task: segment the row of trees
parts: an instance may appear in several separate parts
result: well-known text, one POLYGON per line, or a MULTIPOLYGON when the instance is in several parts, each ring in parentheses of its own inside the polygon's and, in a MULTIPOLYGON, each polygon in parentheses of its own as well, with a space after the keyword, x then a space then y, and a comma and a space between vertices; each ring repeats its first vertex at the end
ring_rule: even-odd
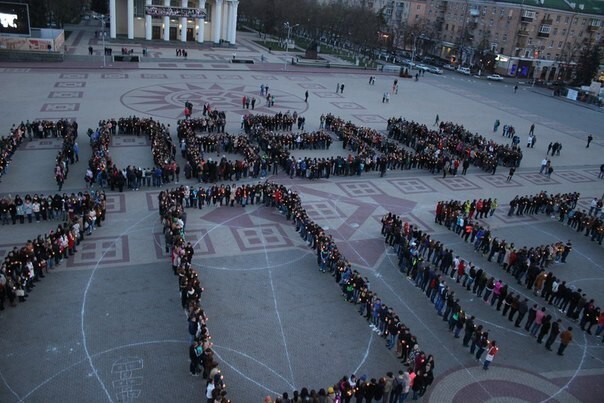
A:
POLYGON ((300 24, 298 30, 305 33, 310 39, 318 40, 321 38, 354 44, 360 49, 371 48, 378 45, 380 31, 385 25, 384 18, 362 5, 350 5, 340 1, 325 3, 314 0, 248 0, 240 2, 239 14, 245 17, 254 28, 266 33, 281 36, 286 36, 284 22, 288 22, 292 25, 300 24))
POLYGON ((10 0, 13 2, 25 3, 29 5, 30 23, 31 27, 44 27, 55 26, 59 28, 63 27, 65 23, 70 23, 77 22, 83 10, 83 6, 87 1, 77 0, 10 0))

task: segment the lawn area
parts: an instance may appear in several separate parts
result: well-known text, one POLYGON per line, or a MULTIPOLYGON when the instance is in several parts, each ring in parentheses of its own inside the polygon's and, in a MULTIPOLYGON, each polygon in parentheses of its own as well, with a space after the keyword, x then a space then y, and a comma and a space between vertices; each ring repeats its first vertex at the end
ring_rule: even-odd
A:
POLYGON ((268 51, 269 47, 271 50, 280 51, 284 51, 286 50, 284 46, 280 46, 278 41, 270 41, 254 40, 253 42, 260 46, 265 47, 268 51))

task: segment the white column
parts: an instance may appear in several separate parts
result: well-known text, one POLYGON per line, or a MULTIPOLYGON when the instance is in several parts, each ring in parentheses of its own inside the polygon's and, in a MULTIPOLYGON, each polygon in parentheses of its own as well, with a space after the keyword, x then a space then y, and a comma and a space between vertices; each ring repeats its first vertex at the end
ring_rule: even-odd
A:
POLYGON ((230 28, 229 41, 231 45, 235 45, 236 41, 237 18, 238 12, 237 8, 238 8, 239 1, 234 1, 232 2, 231 3, 231 23, 230 28))
POLYGON ((220 42, 221 33, 222 17, 222 10, 223 0, 215 0, 215 6, 213 7, 212 26, 212 41, 217 44, 220 42))
MULTIPOLYGON (((147 40, 151 40, 152 38, 152 17, 149 15, 145 15, 145 39, 147 40)), ((146 0, 144 5, 152 5, 152 0, 146 0)))
POLYGON ((128 0, 127 3, 127 23, 128 39, 134 39, 134 0, 128 0))
MULTIPOLYGON (((163 40, 165 41, 169 41, 170 39, 170 17, 168 16, 164 16, 163 21, 164 28, 163 33, 163 40)), ((170 6, 170 0, 164 0, 164 6, 170 6)))
POLYGON ((232 3, 230 0, 226 2, 226 36, 225 38, 230 44, 231 40, 231 36, 232 16, 232 12, 233 10, 232 3))
MULTIPOLYGON (((114 39, 116 38, 116 0, 110 0, 109 5, 110 21, 110 37, 114 39)), ((103 27, 104 31, 105 27, 103 27)))
MULTIPOLYGON (((185 17, 181 17, 181 42, 186 42, 187 38, 187 18, 185 17)), ((188 7, 188 0, 181 0, 181 7, 186 8, 188 7)))
MULTIPOLYGON (((198 28, 197 33, 197 42, 199 43, 203 43, 205 39, 204 37, 205 25, 205 20, 204 18, 201 18, 197 19, 198 28)), ((204 9, 205 9, 205 0, 201 0, 199 3, 199 8, 204 9)))

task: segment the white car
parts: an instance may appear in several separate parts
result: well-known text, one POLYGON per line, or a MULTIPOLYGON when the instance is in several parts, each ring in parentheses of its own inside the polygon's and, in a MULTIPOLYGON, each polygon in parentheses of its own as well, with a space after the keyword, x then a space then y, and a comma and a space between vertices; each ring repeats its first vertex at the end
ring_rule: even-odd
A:
POLYGON ((440 69, 434 66, 428 66, 428 71, 433 74, 439 74, 439 75, 443 73, 443 70, 440 69))
POLYGON ((465 75, 471 75, 471 73, 470 68, 466 67, 460 67, 457 69, 457 73, 458 72, 465 75))
POLYGON ((488 80, 497 81, 502 81, 503 79, 503 77, 497 74, 491 74, 493 75, 488 75, 487 78, 488 80))
POLYGON ((428 71, 430 70, 429 66, 422 64, 417 64, 415 67, 417 70, 428 71))

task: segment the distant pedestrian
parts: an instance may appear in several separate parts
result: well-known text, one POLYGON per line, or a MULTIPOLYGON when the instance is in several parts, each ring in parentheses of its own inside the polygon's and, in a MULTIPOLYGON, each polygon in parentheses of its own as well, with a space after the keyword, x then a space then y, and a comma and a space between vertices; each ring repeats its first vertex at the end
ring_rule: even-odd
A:
POLYGON ((434 126, 437 126, 439 123, 440 119, 438 113, 435 118, 434 126))
POLYGON ((593 140, 593 137, 590 133, 587 138, 587 143, 586 148, 589 148, 590 144, 593 140))
POLYGON ((93 47, 91 46, 89 46, 88 51, 89 51, 89 55, 93 55, 93 47))
POLYGON ((498 128, 500 125, 500 120, 498 119, 496 119, 494 123, 493 130, 493 132, 497 132, 498 128))
POLYGON ((518 87, 518 85, 515 85, 514 88, 514 93, 517 93, 518 87))
POLYGON ((530 135, 534 134, 535 124, 533 124, 535 123, 531 124, 529 132, 529 136, 530 135))
POLYGON ((336 88, 336 95, 339 91, 340 87, 340 83, 337 83, 336 88))
POLYGON ((516 167, 511 167, 509 171, 508 178, 507 176, 506 182, 508 182, 509 183, 512 179, 516 169, 516 167))
POLYGON ((306 90, 305 95, 305 101, 307 104, 308 100, 309 94, 308 90, 306 90))
POLYGON ((568 327, 568 329, 564 331, 560 334, 560 344, 557 353, 558 355, 562 356, 564 355, 564 351, 568 345, 569 345, 573 338, 572 327, 568 327))
POLYGON ((343 94, 344 88, 344 84, 340 84, 340 93, 343 94))

